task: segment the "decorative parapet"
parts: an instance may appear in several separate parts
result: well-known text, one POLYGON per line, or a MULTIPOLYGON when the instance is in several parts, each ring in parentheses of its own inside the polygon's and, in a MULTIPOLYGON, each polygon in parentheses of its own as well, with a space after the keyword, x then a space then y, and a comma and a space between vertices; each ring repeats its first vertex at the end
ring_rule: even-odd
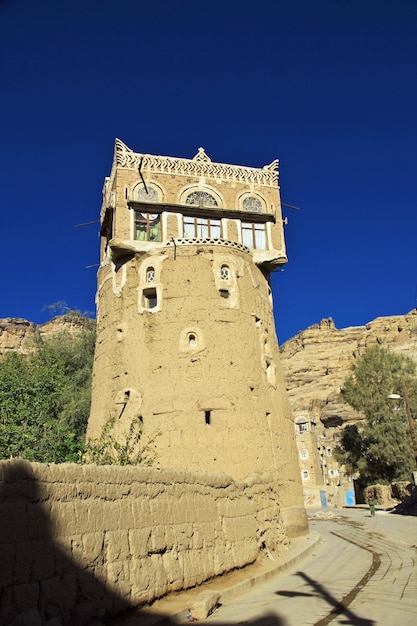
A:
POLYGON ((164 174, 191 176, 199 177, 204 176, 230 182, 237 182, 252 183, 265 186, 276 187, 278 183, 278 160, 274 160, 270 165, 259 168, 246 167, 212 162, 205 152, 203 148, 199 148, 198 152, 193 159, 178 158, 135 153, 123 143, 119 138, 115 142, 114 163, 119 167, 131 169, 139 169, 143 172, 152 172, 164 174))
POLYGON ((165 246, 187 245, 206 244, 229 247, 234 248, 246 253, 250 253, 250 249, 246 246, 237 242, 231 240, 210 238, 175 238, 177 239, 172 239, 167 242, 165 246))

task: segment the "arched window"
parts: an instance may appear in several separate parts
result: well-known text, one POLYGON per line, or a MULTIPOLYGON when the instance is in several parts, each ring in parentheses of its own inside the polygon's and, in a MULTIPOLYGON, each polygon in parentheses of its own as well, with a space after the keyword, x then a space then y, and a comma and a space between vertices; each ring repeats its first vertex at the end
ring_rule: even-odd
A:
POLYGON ((230 280, 230 270, 228 266, 226 265, 222 265, 221 267, 220 276, 222 280, 226 281, 230 280))
POLYGON ((149 283, 153 283, 155 280, 155 269, 152 267, 148 267, 146 271, 146 282, 149 283))
POLYGON ((246 196, 243 200, 242 204, 243 210, 248 211, 260 213, 262 212, 262 204, 260 200, 256 197, 254 196, 246 196))
POLYGON ((146 202, 150 202, 154 203, 159 201, 159 196, 157 190, 153 187, 149 185, 145 186, 140 187, 140 188, 138 192, 138 200, 141 201, 146 202))
POLYGON ((297 418, 295 423, 297 432, 300 433, 309 431, 308 430, 308 423, 305 417, 300 417, 298 418, 297 418))
POLYGON ((198 190, 190 193, 185 200, 185 204, 201 207, 213 207, 218 206, 218 202, 216 200, 214 196, 204 191, 198 190))

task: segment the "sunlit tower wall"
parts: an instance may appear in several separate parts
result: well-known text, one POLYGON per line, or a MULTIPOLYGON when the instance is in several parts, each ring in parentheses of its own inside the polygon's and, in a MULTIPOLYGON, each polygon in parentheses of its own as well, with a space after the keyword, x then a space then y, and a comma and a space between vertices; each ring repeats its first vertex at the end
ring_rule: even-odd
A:
POLYGON ((292 416, 285 390, 272 309, 270 273, 287 262, 278 184, 278 161, 259 169, 212 162, 201 147, 193 160, 135 153, 117 139, 111 175, 105 180, 101 216, 101 250, 97 298, 97 342, 93 373, 92 403, 87 437, 99 437, 106 422, 115 417, 115 431, 124 434, 135 417, 142 423, 144 439, 155 436, 158 463, 164 467, 180 467, 211 472, 224 472, 239 480, 251 474, 271 472, 289 534, 298 534, 307 530, 292 416))

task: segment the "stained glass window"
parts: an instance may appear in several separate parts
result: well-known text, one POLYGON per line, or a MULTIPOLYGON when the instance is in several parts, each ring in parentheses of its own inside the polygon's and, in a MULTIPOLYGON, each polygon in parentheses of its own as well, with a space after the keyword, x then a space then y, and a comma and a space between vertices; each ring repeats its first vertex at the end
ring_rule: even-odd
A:
POLYGON ((218 206, 216 199, 210 194, 204 191, 197 190, 189 194, 186 199, 185 203, 189 205, 193 205, 201 207, 213 207, 218 206))
POLYGON ((139 201, 150 202, 158 202, 158 192, 152 187, 148 186, 145 188, 144 186, 139 189, 138 194, 138 199, 139 201))
POLYGON ((155 270, 153 267, 149 267, 147 268, 146 277, 146 281, 149 283, 153 283, 155 280, 155 270))
POLYGON ((261 213, 262 211, 262 205, 261 201, 257 198, 253 196, 248 196, 244 198, 242 205, 244 210, 248 211, 261 213))
POLYGON ((228 266, 227 265, 223 265, 221 268, 221 279, 227 281, 229 280, 230 276, 230 271, 228 266))

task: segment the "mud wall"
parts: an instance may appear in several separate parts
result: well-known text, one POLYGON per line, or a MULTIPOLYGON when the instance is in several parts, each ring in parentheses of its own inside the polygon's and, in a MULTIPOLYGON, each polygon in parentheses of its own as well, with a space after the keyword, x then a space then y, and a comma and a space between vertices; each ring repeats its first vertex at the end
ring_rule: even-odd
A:
POLYGON ((14 460, 0 462, 0 586, 3 590, 0 607, 0 624, 9 624, 20 614, 34 610, 44 624, 55 618, 61 624, 88 624, 94 619, 117 613, 130 607, 148 603, 170 592, 194 586, 212 577, 255 561, 262 549, 278 552, 288 541, 283 526, 272 475, 258 476, 239 484, 226 475, 199 473, 173 469, 161 470, 143 467, 108 467, 37 464, 14 460))

